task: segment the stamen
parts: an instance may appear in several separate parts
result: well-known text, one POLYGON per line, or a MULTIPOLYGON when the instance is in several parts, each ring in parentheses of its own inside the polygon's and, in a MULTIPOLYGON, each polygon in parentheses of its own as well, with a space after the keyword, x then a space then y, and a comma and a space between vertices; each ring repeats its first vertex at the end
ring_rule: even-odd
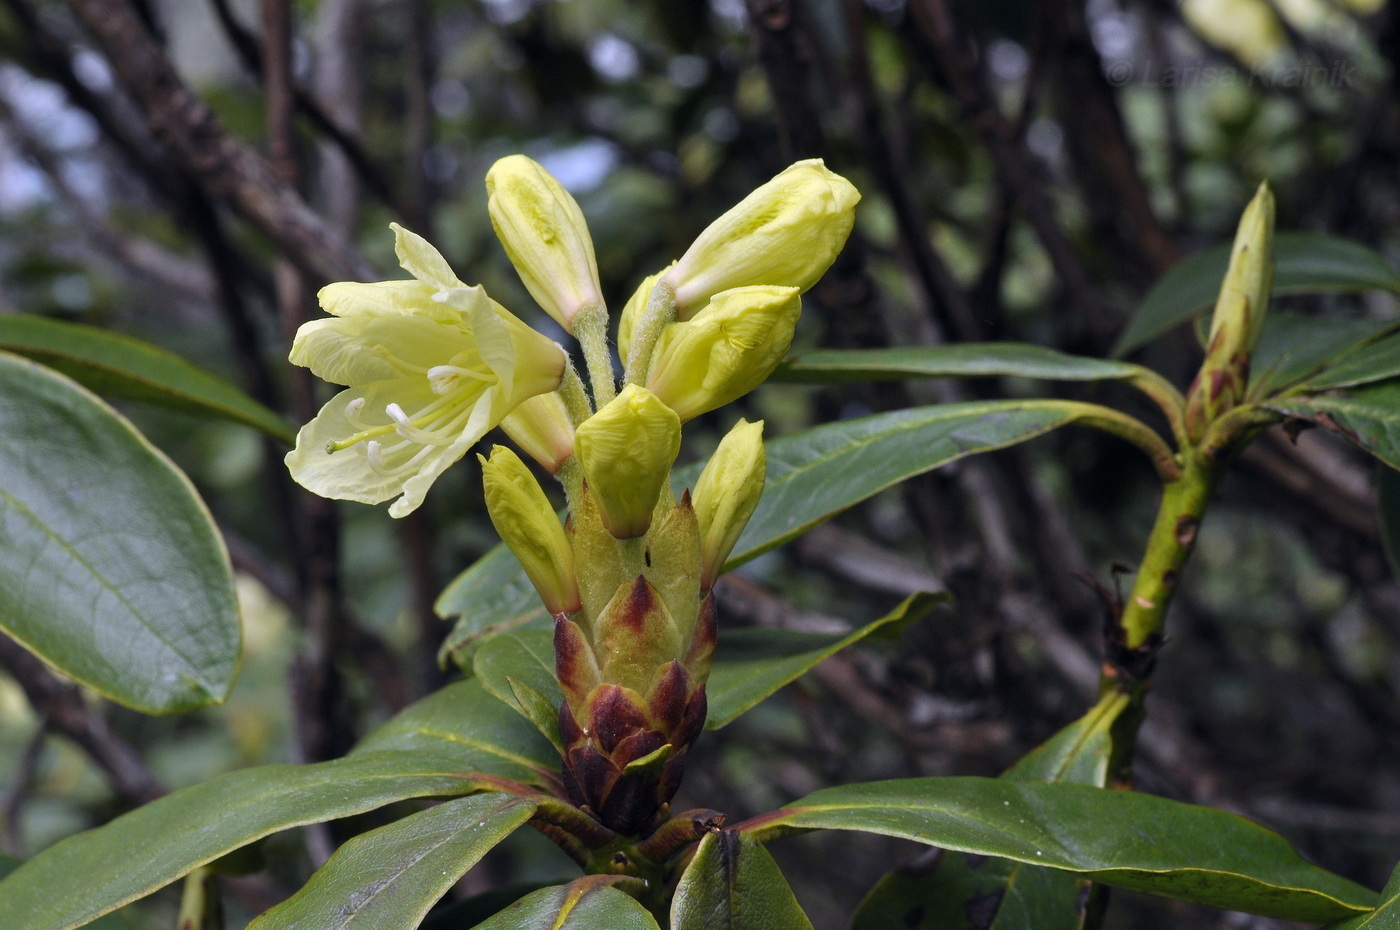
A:
POLYGON ((425 366, 417 365, 409 362, 396 354, 382 344, 376 344, 371 348, 372 353, 378 357, 382 358, 406 374, 422 374, 427 370, 425 366))
POLYGON ((433 392, 440 395, 444 394, 454 386, 459 378, 468 378, 486 382, 494 381, 495 376, 489 373, 485 373, 454 365, 439 365, 428 369, 426 374, 433 392))
POLYGON ((395 423, 385 425, 361 431, 342 440, 334 440, 327 443, 325 448, 327 453, 331 454, 348 448, 358 443, 370 438, 395 431, 395 423))

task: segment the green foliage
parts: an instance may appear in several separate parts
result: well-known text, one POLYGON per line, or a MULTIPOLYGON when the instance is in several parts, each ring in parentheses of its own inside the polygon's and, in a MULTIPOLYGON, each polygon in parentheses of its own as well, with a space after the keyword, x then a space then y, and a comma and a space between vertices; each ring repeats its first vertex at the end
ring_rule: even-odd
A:
POLYGON ((476 930, 595 930, 606 927, 610 930, 657 930, 658 925, 649 913, 633 897, 611 885, 619 879, 602 875, 589 875, 564 885, 540 889, 520 899, 484 922, 476 925, 476 930))
POLYGON ((106 397, 137 401, 196 416, 213 417, 241 423, 290 444, 296 435, 285 419, 249 397, 230 383, 211 375, 182 358, 141 340, 93 327, 26 315, 0 315, 0 349, 38 361, 106 397))
MULTIPOLYGON (((1279 233, 1274 242, 1275 275, 1273 285, 1274 295, 1329 292, 1354 292, 1377 289, 1400 293, 1400 275, 1376 251, 1340 237, 1303 233, 1279 233)), ((1126 355, 1190 319, 1213 304, 1229 259, 1230 245, 1223 244, 1190 256, 1163 275, 1138 305, 1112 351, 1115 357, 1126 355)))
POLYGON ((672 930, 709 930, 720 926, 734 930, 811 930, 811 925, 770 854, 754 839, 735 830, 708 834, 701 842, 677 885, 670 916, 672 930))
POLYGON ((67 378, 37 364, 0 351, 0 526, 0 628, 58 669, 116 701, 153 714, 182 711, 225 700, 237 675, 240 635, 226 552, 211 516, 186 477, 119 414, 67 378))
POLYGON ((744 829, 763 840, 807 829, 857 830, 896 836, 939 847, 1073 871, 1110 885, 1171 896, 1223 908, 1318 923, 1338 919, 1373 908, 1376 893, 1303 861, 1282 837, 1235 815, 1134 792, 1109 791, 1084 785, 1019 783, 1008 780, 958 777, 895 780, 822 789, 772 814, 757 818, 744 829))
POLYGON ((446 802, 358 836, 341 847, 299 892, 253 921, 248 930, 290 930, 297 927, 315 927, 319 930, 342 930, 347 927, 394 929, 417 926, 436 901, 484 854, 531 817, 536 805, 530 801, 495 793, 486 793, 446 802))

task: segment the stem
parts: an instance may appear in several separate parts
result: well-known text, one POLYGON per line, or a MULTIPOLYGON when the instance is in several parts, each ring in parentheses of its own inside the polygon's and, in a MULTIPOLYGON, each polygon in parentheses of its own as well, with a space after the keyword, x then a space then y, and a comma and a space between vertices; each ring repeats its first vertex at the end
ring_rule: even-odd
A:
POLYGON ((582 498, 584 478, 581 465, 575 456, 571 456, 560 464, 556 477, 564 487, 569 512, 577 512, 582 505, 582 498))
POLYGON ((667 325, 676 321, 678 314, 674 289, 662 279, 655 285, 648 298, 647 306, 634 331, 629 351, 629 360, 625 373, 625 382, 643 387, 649 372, 651 358, 657 341, 667 325))
POLYGON ((572 424, 576 427, 594 413, 582 381, 570 360, 567 364, 558 390, 572 424))
POLYGON ((1186 401, 1184 395, 1169 381, 1153 370, 1139 366, 1139 372, 1127 380, 1128 384, 1143 393, 1159 407, 1168 420, 1174 437, 1179 447, 1186 445, 1185 413, 1186 401))
POLYGON ((1048 402, 1055 407, 1074 409, 1075 420, 1082 425, 1100 429, 1126 440, 1139 447, 1151 460, 1159 476, 1166 484, 1175 481, 1182 475, 1176 456, 1157 432, 1135 418, 1110 408, 1095 404, 1064 401, 1048 402))
POLYGON ((1180 477, 1165 486, 1157 517, 1148 540, 1146 551, 1138 567, 1133 587, 1124 605, 1119 622, 1123 635, 1123 645, 1133 651, 1161 636, 1167 611, 1181 570, 1193 549, 1201 521, 1211 493, 1223 468, 1217 460, 1194 451, 1185 456, 1185 468, 1180 477))
POLYGON ((608 316, 605 308, 600 305, 593 305, 581 309, 573 320, 573 333, 578 340, 583 352, 596 408, 602 408, 616 396, 615 374, 607 339, 608 316))

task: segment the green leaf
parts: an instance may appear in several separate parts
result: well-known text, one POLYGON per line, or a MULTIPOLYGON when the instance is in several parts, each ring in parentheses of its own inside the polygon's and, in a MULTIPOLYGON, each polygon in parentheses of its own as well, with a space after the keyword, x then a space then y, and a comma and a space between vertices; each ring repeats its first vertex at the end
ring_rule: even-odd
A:
MULTIPOLYGON (((888 926, 915 930, 1081 930, 1087 913, 1080 900, 1086 880, 1074 874, 1003 859, 940 851, 884 876, 865 898, 853 919, 853 930, 882 930, 888 926)), ((1130 704, 1125 694, 1108 693, 1094 708, 1017 762, 1002 778, 1014 781, 1069 782, 1100 786, 1106 781, 1113 724, 1130 704)))
POLYGON ((351 757, 363 753, 397 752, 416 764, 433 759, 460 772, 481 772, 541 787, 549 786, 559 763, 558 753, 520 714, 487 692, 480 681, 471 679, 454 683, 413 704, 366 736, 352 752, 351 757))
POLYGON ((210 514, 186 477, 119 414, 67 378, 33 362, 0 351, 0 527, 0 628, 48 663, 117 702, 148 713, 182 712, 226 699, 239 667, 240 627, 227 554, 210 514))
MULTIPOLYGON (((124 916, 124 912, 108 913, 92 922, 85 925, 85 930, 132 930, 132 923, 124 916)), ((0 853, 0 880, 17 869, 23 864, 23 860, 6 855, 0 853)))
POLYGON ((1310 391, 1353 387, 1390 379, 1400 376, 1400 333, 1393 333, 1345 355, 1333 366, 1326 369, 1306 383, 1305 389, 1310 391))
POLYGON ((659 930, 656 921, 638 901, 612 885, 627 880, 620 876, 588 875, 567 884, 540 889, 528 895, 476 926, 473 930, 659 930))
MULTIPOLYGON (((1031 439, 1079 419, 1085 406, 1061 401, 990 401, 920 407, 827 424, 765 443, 768 463, 766 488, 759 504, 725 567, 728 571, 799 536, 838 513, 902 481, 973 454, 995 450, 1031 439)), ((692 486, 701 468, 697 465, 678 471, 673 479, 676 486, 692 486)))
POLYGON ((284 442, 295 442, 295 432, 284 418, 258 403, 231 384, 200 369, 180 357, 141 340, 97 328, 28 315, 0 315, 0 348, 39 362, 62 373, 99 394, 155 405, 200 417, 216 417, 248 425, 284 442))
POLYGON ((75 927, 171 883, 197 867, 276 831, 360 813, 406 798, 462 794, 472 789, 459 768, 417 763, 411 754, 375 752, 313 765, 271 765, 233 772, 156 800, 94 830, 64 840, 34 858, 0 884, 0 930, 54 930, 75 927))
POLYGON ((675 930, 812 930, 812 925, 801 909, 783 875, 769 853, 755 840, 736 831, 726 830, 705 835, 680 880, 671 907, 671 927, 675 930))
POLYGON ((549 782, 542 760, 552 759, 552 750, 525 720, 483 690, 479 682, 467 681, 450 686, 411 706, 373 732, 345 759, 310 765, 269 765, 229 773, 154 801, 107 824, 57 843, 0 883, 0 930, 57 930, 74 927, 167 885, 198 867, 272 833, 302 825, 354 815, 408 798, 463 795, 478 790, 467 775, 478 772, 539 785, 549 782))
POLYGON ((1343 436, 1364 450, 1394 468, 1400 468, 1400 378, 1379 383, 1364 385, 1352 390, 1290 397, 1269 401, 1264 407, 1287 416, 1306 420, 1343 436))
MULTIPOLYGON (((1306 233, 1279 233, 1274 240, 1275 274, 1273 288, 1274 295, 1327 292, 1354 292, 1376 289, 1400 292, 1400 275, 1376 252, 1353 241, 1325 235, 1306 233)), ((1186 258, 1161 277, 1136 309, 1111 354, 1115 357, 1125 356, 1213 305, 1227 269, 1230 243, 1224 243, 1186 258)))
POLYGON ((484 641, 473 657, 474 674, 486 690, 508 705, 517 709, 563 754, 559 733, 558 710, 563 698, 555 675, 552 634, 544 630, 525 630, 498 634, 484 641))
POLYGON ((433 608, 443 618, 459 617, 456 624, 440 648, 438 660, 444 664, 450 661, 467 672, 471 670, 473 653, 482 642, 492 635, 513 630, 550 630, 551 620, 538 595, 516 558, 504 544, 500 544, 456 577, 440 595, 433 608))
POLYGON ((930 845, 1077 872, 1103 883, 1228 909, 1315 923, 1343 919, 1374 907, 1376 893, 1303 861, 1282 837, 1236 815, 1137 793, 1066 784, 1019 783, 1004 779, 958 777, 906 779, 822 789, 784 809, 750 820, 745 829, 760 840, 804 829, 858 830, 905 838, 930 845))
POLYGON ((344 844, 296 894, 254 920, 247 930, 292 930, 296 928, 372 930, 401 930, 417 926, 431 908, 482 856, 530 818, 537 805, 527 800, 498 793, 487 793, 446 802, 361 835, 344 844))
POLYGON ((1396 322, 1358 319, 1328 319, 1274 310, 1266 319, 1259 344, 1251 357, 1250 390, 1253 396, 1263 396, 1316 374, 1308 383, 1329 381, 1335 365, 1345 364, 1352 356, 1396 326, 1396 322))
MULTIPOLYGON (((991 401, 921 407, 833 423, 766 442, 767 484, 761 501, 726 565, 728 571, 799 536, 834 515, 902 481, 971 454, 998 449, 1033 438, 1078 419, 1087 407, 1067 401, 991 401)), ((482 637, 511 629, 545 628, 549 618, 515 558, 500 545, 452 581, 434 605, 440 616, 461 618, 443 646, 443 655, 463 666, 482 637)), ((694 485, 702 467, 698 463, 672 472, 674 491, 694 485)))
POLYGON ((943 594, 918 593, 907 598, 890 613, 847 634, 819 634, 768 628, 746 628, 725 630, 719 638, 714 662, 706 690, 708 713, 705 725, 707 729, 720 729, 830 656, 878 632, 895 635, 907 625, 927 615, 935 604, 948 598, 943 594))
POLYGON ((1328 926, 1325 930, 1400 930, 1400 866, 1397 866, 1380 895, 1381 900, 1375 910, 1328 926))
POLYGON ((1038 345, 1000 342, 855 350, 817 350, 805 353, 786 362, 774 372, 773 380, 796 382, 835 382, 889 380, 913 378, 1010 376, 1051 380, 1115 380, 1131 378, 1144 371, 1140 366, 1119 361, 1076 356, 1038 345))

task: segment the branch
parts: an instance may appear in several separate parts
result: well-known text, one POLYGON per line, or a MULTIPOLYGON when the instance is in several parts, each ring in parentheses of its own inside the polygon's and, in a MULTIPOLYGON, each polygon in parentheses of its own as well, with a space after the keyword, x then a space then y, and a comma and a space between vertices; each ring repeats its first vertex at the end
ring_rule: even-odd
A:
POLYGON ((229 135, 211 109, 183 83, 164 53, 130 7, 121 0, 67 0, 70 7, 102 47, 116 77, 144 113, 153 135, 170 148, 177 161, 279 246, 300 267, 316 280, 369 280, 375 277, 372 266, 325 223, 256 151, 229 135))
POLYGON ((69 737, 106 773, 115 791, 129 804, 144 804, 166 793, 166 788, 149 769, 133 747, 111 731, 104 720, 89 709, 77 687, 60 681, 42 662, 8 636, 0 635, 0 665, 19 683, 30 703, 54 731, 69 737))

